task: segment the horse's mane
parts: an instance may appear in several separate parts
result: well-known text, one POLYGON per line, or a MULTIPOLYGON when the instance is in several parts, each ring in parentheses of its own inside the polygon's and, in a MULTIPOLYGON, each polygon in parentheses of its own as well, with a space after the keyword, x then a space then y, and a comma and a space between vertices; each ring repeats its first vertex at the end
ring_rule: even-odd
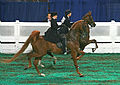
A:
POLYGON ((86 17, 91 15, 91 11, 90 11, 82 17, 82 20, 79 20, 74 23, 71 27, 71 29, 72 29, 76 28, 77 24, 83 22, 86 17))
POLYGON ((90 11, 81 18, 83 19, 87 18, 86 17, 91 15, 91 11, 90 11))
POLYGON ((71 27, 71 29, 72 29, 76 28, 77 24, 83 22, 85 20, 78 20, 80 21, 76 21, 71 27))

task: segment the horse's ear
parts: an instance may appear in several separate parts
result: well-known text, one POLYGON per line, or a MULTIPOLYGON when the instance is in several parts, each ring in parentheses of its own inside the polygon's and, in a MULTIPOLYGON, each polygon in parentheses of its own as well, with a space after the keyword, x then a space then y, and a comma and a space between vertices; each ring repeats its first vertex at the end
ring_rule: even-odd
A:
POLYGON ((92 12, 90 10, 89 12, 90 16, 92 12))

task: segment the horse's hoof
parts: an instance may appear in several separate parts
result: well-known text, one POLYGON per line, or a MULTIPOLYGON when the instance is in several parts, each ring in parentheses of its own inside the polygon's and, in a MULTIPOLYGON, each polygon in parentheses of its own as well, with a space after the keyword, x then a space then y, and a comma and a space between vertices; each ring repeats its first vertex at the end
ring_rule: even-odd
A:
POLYGON ((84 75, 80 75, 80 77, 84 77, 84 75))
POLYGON ((29 69, 27 68, 27 67, 23 69, 25 70, 29 69))
POLYGON ((45 77, 45 74, 42 73, 38 75, 42 76, 40 77, 45 77))
POLYGON ((56 60, 52 62, 54 63, 55 64, 56 64, 56 60))
POLYGON ((92 48, 92 52, 95 52, 95 48, 92 48))
POLYGON ((54 58, 53 64, 56 64, 57 59, 54 55, 53 60, 54 58))

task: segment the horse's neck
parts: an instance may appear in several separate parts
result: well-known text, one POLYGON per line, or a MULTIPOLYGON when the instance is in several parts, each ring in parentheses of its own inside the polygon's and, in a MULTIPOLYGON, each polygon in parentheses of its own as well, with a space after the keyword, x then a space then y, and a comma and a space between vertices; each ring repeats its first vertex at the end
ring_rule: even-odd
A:
POLYGON ((85 21, 81 20, 83 21, 78 21, 75 23, 74 24, 71 28, 67 35, 67 40, 79 40, 80 35, 87 34, 85 35, 89 36, 89 26, 87 22, 88 21, 85 21), (85 32, 82 31, 83 29, 84 31, 85 32), (80 31, 81 31, 81 32, 80 33, 80 31), (81 33, 82 32, 84 33, 81 33))
POLYGON ((80 34, 79 31, 78 31, 75 29, 71 29, 66 36, 68 41, 72 41, 70 40, 74 41, 78 40, 80 34))
POLYGON ((90 29, 88 24, 87 21, 85 21, 82 23, 82 27, 84 31, 88 34, 89 34, 89 31, 90 29))

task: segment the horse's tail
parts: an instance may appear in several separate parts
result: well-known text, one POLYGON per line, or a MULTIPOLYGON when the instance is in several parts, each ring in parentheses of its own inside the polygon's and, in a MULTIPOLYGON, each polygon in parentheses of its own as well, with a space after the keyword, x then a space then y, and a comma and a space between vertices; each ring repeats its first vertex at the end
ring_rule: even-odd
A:
POLYGON ((36 30, 31 33, 31 34, 22 47, 15 55, 13 55, 15 56, 10 59, 2 59, 0 62, 5 63, 9 63, 15 60, 20 54, 24 52, 27 47, 28 47, 29 43, 32 43, 34 39, 35 37, 35 39, 39 36, 40 32, 41 31, 36 31, 36 30))

